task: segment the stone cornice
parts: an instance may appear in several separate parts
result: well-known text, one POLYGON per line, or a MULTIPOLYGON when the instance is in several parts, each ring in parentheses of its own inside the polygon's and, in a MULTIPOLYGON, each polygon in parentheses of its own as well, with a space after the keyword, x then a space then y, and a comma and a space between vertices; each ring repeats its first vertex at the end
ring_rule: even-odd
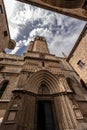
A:
POLYGON ((59 13, 70 16, 71 17, 77 18, 83 20, 87 21, 87 15, 84 15, 87 13, 82 13, 86 11, 86 10, 81 8, 71 9, 64 8, 53 6, 44 2, 40 0, 35 1, 37 0, 16 0, 18 1, 26 3, 39 7, 49 10, 59 13))

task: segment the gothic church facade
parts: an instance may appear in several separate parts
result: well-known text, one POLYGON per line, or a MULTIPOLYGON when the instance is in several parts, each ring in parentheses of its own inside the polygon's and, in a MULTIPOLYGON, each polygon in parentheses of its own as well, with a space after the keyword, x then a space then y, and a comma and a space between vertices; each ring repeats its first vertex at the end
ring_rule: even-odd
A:
POLYGON ((29 46, 26 53, 22 56, 19 56, 1 53, 0 56, 0 67, 1 65, 0 73, 0 99, 1 97, 0 104, 0 118, 3 118, 0 128, 0 130, 55 130, 86 130, 87 128, 87 93, 86 89, 82 86, 80 82, 80 78, 70 65, 66 60, 65 58, 61 58, 57 57, 54 55, 50 54, 45 38, 37 36, 34 40, 30 42, 29 46))
MULTIPOLYGON (((7 48, 13 49, 15 46, 15 42, 9 38, 10 36, 6 16, 5 9, 3 4, 3 0, 1 0, 0 3, 0 60, 0 130, 57 130, 87 130, 87 87, 83 81, 84 80, 86 82, 85 76, 82 72, 78 72, 77 69, 74 70, 70 64, 74 64, 74 68, 77 68, 76 63, 77 62, 73 63, 76 57, 73 57, 72 63, 70 58, 70 63, 66 62, 66 58, 55 57, 57 56, 50 54, 47 44, 46 39, 38 36, 32 41, 30 43, 26 53, 22 56, 12 55, 4 53, 4 49, 7 48), (78 73, 81 75, 83 75, 79 77, 78 73), (82 77, 83 80, 79 78, 82 77)), ((47 0, 33 0, 18 0, 24 2, 25 2, 58 12, 86 20, 87 20, 87 6, 86 0, 84 0, 84 4, 81 0, 74 0, 73 7, 73 12, 71 8, 70 10, 72 4, 65 0, 57 2, 56 0, 54 2, 47 0), (79 8, 83 5, 85 8, 79 8), (67 7, 67 2, 69 3, 67 7)), ((86 34, 82 40, 83 41, 87 35, 86 34)), ((83 53, 81 57, 83 57, 83 53)), ((76 60, 78 60, 78 56, 76 60)))

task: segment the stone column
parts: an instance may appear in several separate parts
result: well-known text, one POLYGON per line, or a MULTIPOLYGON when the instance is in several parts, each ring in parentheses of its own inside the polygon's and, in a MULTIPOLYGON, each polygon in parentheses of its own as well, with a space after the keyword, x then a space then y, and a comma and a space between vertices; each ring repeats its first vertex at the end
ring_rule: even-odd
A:
POLYGON ((67 130, 71 130, 71 129, 75 130, 79 129, 77 127, 77 121, 72 107, 70 103, 69 99, 67 95, 59 95, 61 96, 54 97, 55 105, 57 116, 58 121, 59 123, 60 129, 67 130))

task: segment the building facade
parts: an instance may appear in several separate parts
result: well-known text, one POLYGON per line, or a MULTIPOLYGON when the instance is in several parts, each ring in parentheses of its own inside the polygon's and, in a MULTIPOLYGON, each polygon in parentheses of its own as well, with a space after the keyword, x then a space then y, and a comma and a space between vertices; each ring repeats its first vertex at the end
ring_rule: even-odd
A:
POLYGON ((0 0, 0 52, 5 50, 6 48, 13 49, 14 49, 14 48, 16 44, 13 40, 10 39, 10 37, 8 25, 6 14, 4 5, 3 0, 0 0))
MULTIPOLYGON (((84 32, 82 32, 82 35, 79 40, 78 45, 70 55, 68 58, 69 59, 57 57, 54 55, 50 54, 45 38, 37 36, 34 40, 30 42, 29 46, 26 53, 22 56, 12 55, 4 53, 5 48, 13 49, 15 46, 15 42, 10 39, 10 37, 8 25, 4 5, 3 0, 1 0, 0 3, 0 130, 58 130, 87 130, 87 87, 85 83, 87 83, 86 72, 87 68, 86 64, 87 56, 86 51, 87 53, 86 47, 87 35, 86 31, 87 27, 86 27, 84 32)), ((82 19, 87 20, 87 4, 86 0, 82 1, 83 0, 73 0, 71 5, 70 1, 62 0, 64 1, 40 0, 18 0, 20 1, 29 3, 35 5, 71 16, 82 19), (73 9, 72 11, 71 6, 73 9)))
MULTIPOLYGON (((82 32, 82 33, 77 41, 77 44, 76 42, 75 46, 71 52, 68 58, 67 57, 67 61, 69 61, 69 62, 73 67, 75 70, 86 84, 87 85, 87 76, 86 78, 87 72, 87 23, 82 32)), ((86 87, 87 89, 87 86, 84 87, 86 87)))
POLYGON ((18 56, 7 54, 1 53, 0 58, 0 67, 1 65, 0 74, 0 99, 1 97, 0 104, 0 119, 3 120, 0 127, 0 130, 55 130, 86 130, 87 128, 87 92, 84 86, 80 82, 80 78, 70 65, 66 60, 65 58, 60 58, 50 54, 45 38, 37 36, 34 40, 30 42, 29 46, 26 53, 22 56, 18 56))

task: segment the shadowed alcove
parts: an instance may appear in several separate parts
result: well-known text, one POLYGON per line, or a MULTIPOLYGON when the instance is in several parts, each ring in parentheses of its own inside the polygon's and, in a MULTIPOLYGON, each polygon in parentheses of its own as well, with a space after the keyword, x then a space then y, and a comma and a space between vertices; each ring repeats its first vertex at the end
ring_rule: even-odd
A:
POLYGON ((5 90, 9 83, 9 81, 8 80, 4 80, 0 85, 0 98, 1 98, 5 90))
POLYGON ((45 84, 41 84, 41 85, 38 90, 38 94, 49 94, 50 93, 48 88, 45 84))
POLYGON ((74 82, 71 78, 67 77, 66 79, 69 86, 71 90, 75 95, 76 93, 75 94, 74 82))

